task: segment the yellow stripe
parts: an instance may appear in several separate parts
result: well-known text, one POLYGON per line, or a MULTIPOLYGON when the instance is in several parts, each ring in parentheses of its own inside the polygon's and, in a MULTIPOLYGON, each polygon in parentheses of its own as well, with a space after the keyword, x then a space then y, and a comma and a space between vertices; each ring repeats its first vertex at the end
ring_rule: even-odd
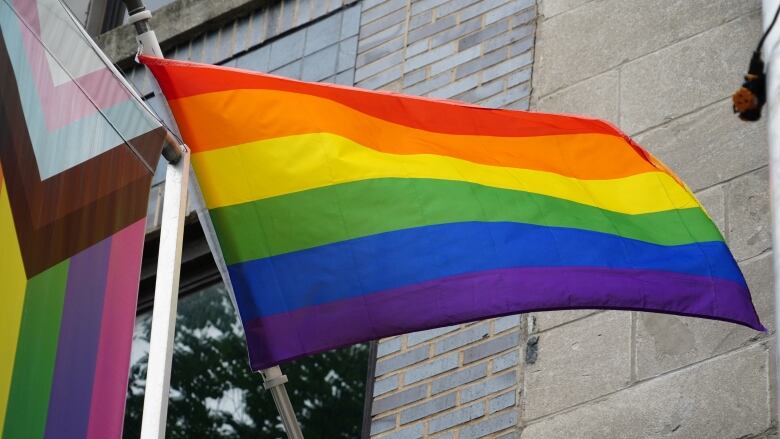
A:
POLYGON ((364 147, 343 137, 327 133, 315 133, 270 139, 194 154, 193 162, 208 208, 227 206, 319 187, 373 178, 424 178, 465 181, 500 188, 519 190, 551 196, 618 212, 636 214, 699 206, 697 201, 668 175, 662 172, 649 172, 618 179, 604 180, 581 180, 541 171, 485 165, 444 156, 426 154, 402 155, 384 153, 364 147))
POLYGON ((494 166, 516 167, 556 173, 580 179, 605 179, 618 178, 659 170, 620 136, 597 133, 586 133, 509 137, 482 135, 447 134, 408 127, 376 118, 334 101, 309 95, 269 90, 231 90, 176 99, 169 103, 182 133, 192 151, 199 152, 251 142, 302 134, 327 132, 345 137, 363 146, 382 152, 394 154, 437 154, 494 166))
POLYGON ((2 279, 2 293, 0 297, 0 435, 3 431, 19 331, 23 308, 24 293, 26 285, 26 278, 10 207, 7 191, 7 187, 3 185, 0 189, 0 242, 4 246, 0 254, 0 279, 2 279))

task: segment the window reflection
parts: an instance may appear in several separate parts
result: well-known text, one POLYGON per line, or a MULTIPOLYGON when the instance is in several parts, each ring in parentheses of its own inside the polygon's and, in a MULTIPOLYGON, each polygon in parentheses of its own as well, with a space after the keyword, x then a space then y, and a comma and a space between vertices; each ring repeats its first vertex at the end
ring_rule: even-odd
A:
MULTIPOLYGON (((179 299, 168 415, 167 438, 281 438, 285 436, 270 393, 263 389, 261 377, 249 370, 242 330, 224 286, 219 283, 179 299)), ((369 345, 361 344, 308 357, 283 365, 283 371, 290 378, 287 388, 306 438, 354 438, 360 436, 369 345)), ((137 317, 133 343, 132 362, 125 419, 124 438, 139 438, 151 319, 148 313, 137 317)))

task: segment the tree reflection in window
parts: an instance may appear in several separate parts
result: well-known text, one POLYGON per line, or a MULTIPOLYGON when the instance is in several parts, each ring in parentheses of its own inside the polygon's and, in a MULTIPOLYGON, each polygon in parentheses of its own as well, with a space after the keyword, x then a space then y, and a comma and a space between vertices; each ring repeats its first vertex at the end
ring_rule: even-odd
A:
MULTIPOLYGON (((167 425, 167 438, 286 438, 270 393, 263 389, 261 376, 250 372, 242 330, 225 289, 220 283, 180 299, 178 310, 167 425)), ((306 438, 355 438, 360 436, 368 353, 368 345, 362 344, 307 357, 284 365, 282 370, 289 378, 287 389, 306 438)), ((131 370, 124 427, 124 438, 139 438, 151 316, 147 313, 137 319, 134 341, 134 359, 131 370)))

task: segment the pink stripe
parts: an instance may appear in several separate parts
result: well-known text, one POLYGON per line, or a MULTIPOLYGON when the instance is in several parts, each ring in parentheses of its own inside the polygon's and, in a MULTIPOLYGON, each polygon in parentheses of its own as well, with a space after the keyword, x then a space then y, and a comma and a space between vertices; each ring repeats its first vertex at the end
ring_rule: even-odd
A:
MULTIPOLYGON (((56 130, 86 116, 97 112, 96 108, 84 95, 76 83, 82 86, 99 108, 107 108, 131 98, 129 94, 123 87, 116 83, 113 73, 106 68, 102 68, 98 70, 76 78, 76 82, 69 81, 57 86, 53 84, 48 62, 44 48, 30 30, 22 24, 22 36, 38 93, 41 100, 41 105, 48 130, 56 130)), ((15 0, 14 7, 39 37, 40 35, 40 25, 36 1, 25 1, 15 0)))
POLYGON ((113 236, 111 246, 107 285, 96 364, 87 437, 89 439, 120 438, 122 434, 125 400, 129 368, 131 346, 137 300, 137 295, 146 219, 142 219, 124 229, 113 236))

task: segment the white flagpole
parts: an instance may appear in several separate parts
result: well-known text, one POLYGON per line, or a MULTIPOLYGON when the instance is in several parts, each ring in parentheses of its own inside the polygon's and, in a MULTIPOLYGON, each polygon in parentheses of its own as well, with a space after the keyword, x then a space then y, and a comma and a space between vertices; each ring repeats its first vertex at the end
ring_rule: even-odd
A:
POLYGON ((141 431, 141 439, 163 439, 165 435, 174 337, 178 296, 184 221, 185 216, 190 163, 189 153, 185 151, 178 162, 167 165, 161 224, 160 240, 150 343, 141 431))
MULTIPOLYGON (((765 60, 767 75, 767 122, 769 151, 770 189, 772 220, 772 224, 774 283, 774 305, 775 321, 780 310, 780 283, 778 279, 780 272, 780 258, 777 253, 780 249, 780 103, 778 99, 780 95, 780 51, 777 47, 780 34, 777 23, 774 28, 767 36, 763 44, 763 56, 765 60)), ((763 27, 765 31, 770 25, 780 4, 780 0, 763 0, 762 9, 763 27)), ((780 364, 780 339, 775 328, 775 365, 780 364)), ((776 374, 775 401, 780 401, 780 374, 776 374)), ((780 413, 780 406, 776 403, 776 414, 780 413)))
POLYGON ((279 366, 273 366, 261 371, 263 383, 265 389, 271 392, 273 399, 281 418, 289 439, 303 439, 303 435, 298 422, 284 384, 288 381, 286 375, 283 375, 279 366))
MULTIPOLYGON (((187 150, 177 151, 167 148, 162 153, 169 162, 167 169, 161 223, 160 246, 158 260, 151 334, 142 420, 141 439, 164 439, 165 435, 176 313, 177 306, 183 232, 183 222, 186 212, 189 178, 190 156, 187 150)), ((304 439, 284 385, 288 380, 277 365, 261 371, 264 387, 271 392, 289 439, 304 439)), ((149 26, 150 13, 144 6, 141 0, 124 0, 129 14, 129 22, 135 26, 142 54, 163 58, 163 55, 154 31, 149 26)), ((219 247, 209 243, 213 250, 219 252, 219 247)))
MULTIPOLYGON (((141 439, 164 439, 165 437, 174 338, 178 298, 182 247, 188 192, 190 156, 184 147, 179 151, 169 149, 162 152, 169 162, 167 166, 161 220, 160 242, 158 256, 154 302, 141 431, 141 439)), ((155 34, 148 25, 151 14, 140 1, 134 2, 128 0, 129 22, 135 26, 142 53, 152 56, 162 57, 162 53, 155 34)))

